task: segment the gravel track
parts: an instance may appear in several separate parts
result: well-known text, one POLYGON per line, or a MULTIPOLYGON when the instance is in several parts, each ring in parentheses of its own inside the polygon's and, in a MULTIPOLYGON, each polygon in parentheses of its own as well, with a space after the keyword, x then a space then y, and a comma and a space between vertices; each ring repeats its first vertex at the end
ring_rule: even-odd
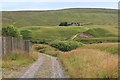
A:
POLYGON ((37 61, 32 64, 26 71, 25 69, 25 73, 24 71, 20 77, 21 78, 65 78, 63 69, 60 64, 58 60, 57 59, 57 58, 44 54, 40 53, 37 61))
POLYGON ((44 56, 43 56, 39 54, 38 56, 38 60, 29 67, 28 70, 27 69, 25 73, 23 73, 23 75, 19 78, 35 78, 35 75, 40 67, 43 63, 45 59, 44 56))
POLYGON ((80 33, 77 34, 72 37, 71 36, 71 40, 75 39, 79 34, 80 33))
POLYGON ((62 68, 61 65, 60 65, 58 60, 56 59, 58 58, 52 58, 52 64, 53 74, 52 78, 65 78, 64 74, 62 73, 64 73, 62 68))

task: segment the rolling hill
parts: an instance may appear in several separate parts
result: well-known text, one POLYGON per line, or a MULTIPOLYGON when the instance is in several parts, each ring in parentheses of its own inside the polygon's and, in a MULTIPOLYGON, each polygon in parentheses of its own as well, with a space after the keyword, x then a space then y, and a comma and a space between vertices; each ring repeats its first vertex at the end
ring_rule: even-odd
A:
POLYGON ((62 40, 67 40, 71 39, 74 35, 79 34, 83 32, 94 35, 94 37, 92 38, 82 38, 78 36, 75 39, 75 40, 80 41, 87 43, 98 42, 115 42, 117 41, 118 31, 118 10, 113 9, 109 9, 91 8, 71 8, 69 9, 54 10, 42 11, 3 11, 2 14, 2 21, 3 27, 14 23, 15 27, 18 27, 19 30, 30 30, 32 33, 32 40, 53 40, 57 39, 62 40), (64 26, 59 27, 60 22, 64 22, 62 21, 66 21, 70 23, 73 22, 77 22, 85 24, 87 24, 89 25, 78 26, 74 27, 76 26, 62 27, 64 26), (88 24, 89 22, 90 24, 88 24))
POLYGON ((118 11, 114 9, 101 9, 89 8, 91 9, 87 8, 72 8, 68 9, 55 10, 41 11, 4 11, 2 12, 2 16, 3 26, 10 25, 8 24, 16 23, 14 24, 18 27, 31 26, 58 26, 60 23, 61 22, 65 21, 70 22, 77 22, 85 24, 90 23, 96 25, 117 25, 117 23, 118 11))

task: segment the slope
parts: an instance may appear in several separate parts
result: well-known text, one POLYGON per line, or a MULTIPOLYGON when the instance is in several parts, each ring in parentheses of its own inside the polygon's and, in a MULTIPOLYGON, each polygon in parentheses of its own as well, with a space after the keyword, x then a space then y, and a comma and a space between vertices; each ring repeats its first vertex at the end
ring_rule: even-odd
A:
POLYGON ((15 25, 19 27, 30 26, 55 26, 59 25, 59 23, 63 21, 72 22, 79 22, 85 24, 92 23, 90 24, 99 25, 114 25, 116 24, 117 26, 117 17, 118 11, 113 9, 101 9, 97 8, 99 9, 92 8, 88 9, 90 8, 72 8, 70 9, 55 10, 43 11, 4 11, 2 12, 2 16, 3 26, 9 25, 10 24, 15 23, 15 25))

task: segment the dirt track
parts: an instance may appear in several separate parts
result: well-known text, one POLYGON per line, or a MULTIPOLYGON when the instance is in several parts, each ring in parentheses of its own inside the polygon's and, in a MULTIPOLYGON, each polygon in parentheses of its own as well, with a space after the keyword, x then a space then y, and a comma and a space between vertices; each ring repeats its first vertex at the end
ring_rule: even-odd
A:
POLYGON ((43 54, 40 53, 39 56, 38 60, 35 62, 24 72, 22 74, 19 78, 65 78, 63 69, 62 68, 58 60, 57 59, 57 58, 43 54))

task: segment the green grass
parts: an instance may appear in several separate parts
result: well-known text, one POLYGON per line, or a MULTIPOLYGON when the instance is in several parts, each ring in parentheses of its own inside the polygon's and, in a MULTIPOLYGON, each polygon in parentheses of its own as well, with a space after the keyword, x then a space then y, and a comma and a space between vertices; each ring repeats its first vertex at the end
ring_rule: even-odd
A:
POLYGON ((93 37, 88 38, 90 37, 86 38, 81 37, 78 35, 74 40, 84 43, 99 43, 114 42, 119 42, 118 37, 119 36, 118 33, 118 28, 117 28, 114 26, 99 25, 93 25, 89 26, 84 26, 89 29, 84 32, 85 33, 93 35, 93 37))
POLYGON ((17 27, 34 26, 58 26, 62 21, 73 22, 87 23, 91 23, 95 25, 117 25, 118 20, 117 22, 118 15, 116 14, 118 14, 117 10, 111 9, 95 9, 93 8, 89 9, 89 8, 87 9, 83 8, 85 9, 79 8, 75 8, 71 9, 66 9, 60 10, 40 11, 5 11, 1 12, 4 14, 2 14, 3 18, 1 19, 3 19, 2 24, 4 26, 8 25, 14 22, 17 27))
POLYGON ((84 32, 84 33, 93 35, 95 37, 112 37, 116 36, 117 37, 116 35, 109 31, 102 28, 94 28, 90 29, 84 32))
MULTIPOLYGON (((118 36, 118 28, 119 30, 118 25, 114 25, 116 24, 112 25, 86 25, 85 27, 91 30, 93 29, 93 30, 97 28, 99 28, 105 30, 106 33, 106 31, 109 32, 110 34, 114 34, 114 35, 118 36)), ((99 33, 100 33, 100 32, 99 31, 99 33)), ((102 34, 103 34, 103 33, 102 32, 102 34)))
POLYGON ((114 42, 120 42, 118 39, 118 37, 104 37, 92 38, 83 38, 77 37, 75 40, 79 42, 81 42, 87 44, 99 43, 103 43, 114 42))
POLYGON ((20 30, 30 30, 32 33, 32 39, 35 40, 56 40, 54 39, 64 40, 69 39, 73 36, 78 33, 83 32, 87 30, 87 28, 82 26, 83 27, 74 27, 76 26, 72 27, 67 27, 53 26, 27 26, 29 27, 20 28, 20 30))
POLYGON ((14 23, 14 24, 18 29, 23 30, 31 30, 32 34, 32 40, 37 40, 40 42, 48 42, 56 39, 61 40, 68 40, 75 35, 79 33, 85 32, 88 33, 92 34, 97 38, 91 38, 85 39, 78 36, 75 40, 80 41, 82 40, 83 43, 94 43, 101 42, 102 39, 102 42, 117 42, 118 30, 117 24, 118 20, 117 19, 118 15, 118 11, 113 9, 98 9, 90 8, 92 9, 86 8, 87 9, 77 8, 72 8, 70 9, 55 10, 45 11, 3 11, 3 27, 10 24, 14 23), (84 24, 88 23, 92 23, 88 25, 85 25, 78 27, 71 26, 67 27, 62 27, 58 26, 62 21, 73 22, 79 22, 84 24), (116 37, 117 38, 114 38, 112 37, 116 37), (106 37, 105 39, 103 38, 106 37), (111 38, 107 38, 110 37, 111 37, 111 38), (98 38, 99 37, 101 38, 98 38))
POLYGON ((91 38, 83 38, 79 37, 79 35, 73 40, 75 40, 85 43, 91 43, 106 42, 118 42, 118 37, 117 39, 118 33, 115 31, 117 31, 117 27, 116 30, 114 26, 106 26, 108 27, 108 31, 107 28, 103 28, 105 27, 105 25, 100 28, 100 25, 92 25, 90 26, 82 26, 78 27, 72 26, 68 27, 52 26, 31 26, 20 28, 18 29, 23 30, 30 30, 32 33, 32 40, 34 41, 38 40, 37 41, 42 43, 44 42, 48 43, 49 41, 56 40, 56 39, 59 40, 69 40, 75 35, 79 33, 86 32, 92 32, 89 34, 93 33, 91 34, 96 35, 95 37, 91 38))

